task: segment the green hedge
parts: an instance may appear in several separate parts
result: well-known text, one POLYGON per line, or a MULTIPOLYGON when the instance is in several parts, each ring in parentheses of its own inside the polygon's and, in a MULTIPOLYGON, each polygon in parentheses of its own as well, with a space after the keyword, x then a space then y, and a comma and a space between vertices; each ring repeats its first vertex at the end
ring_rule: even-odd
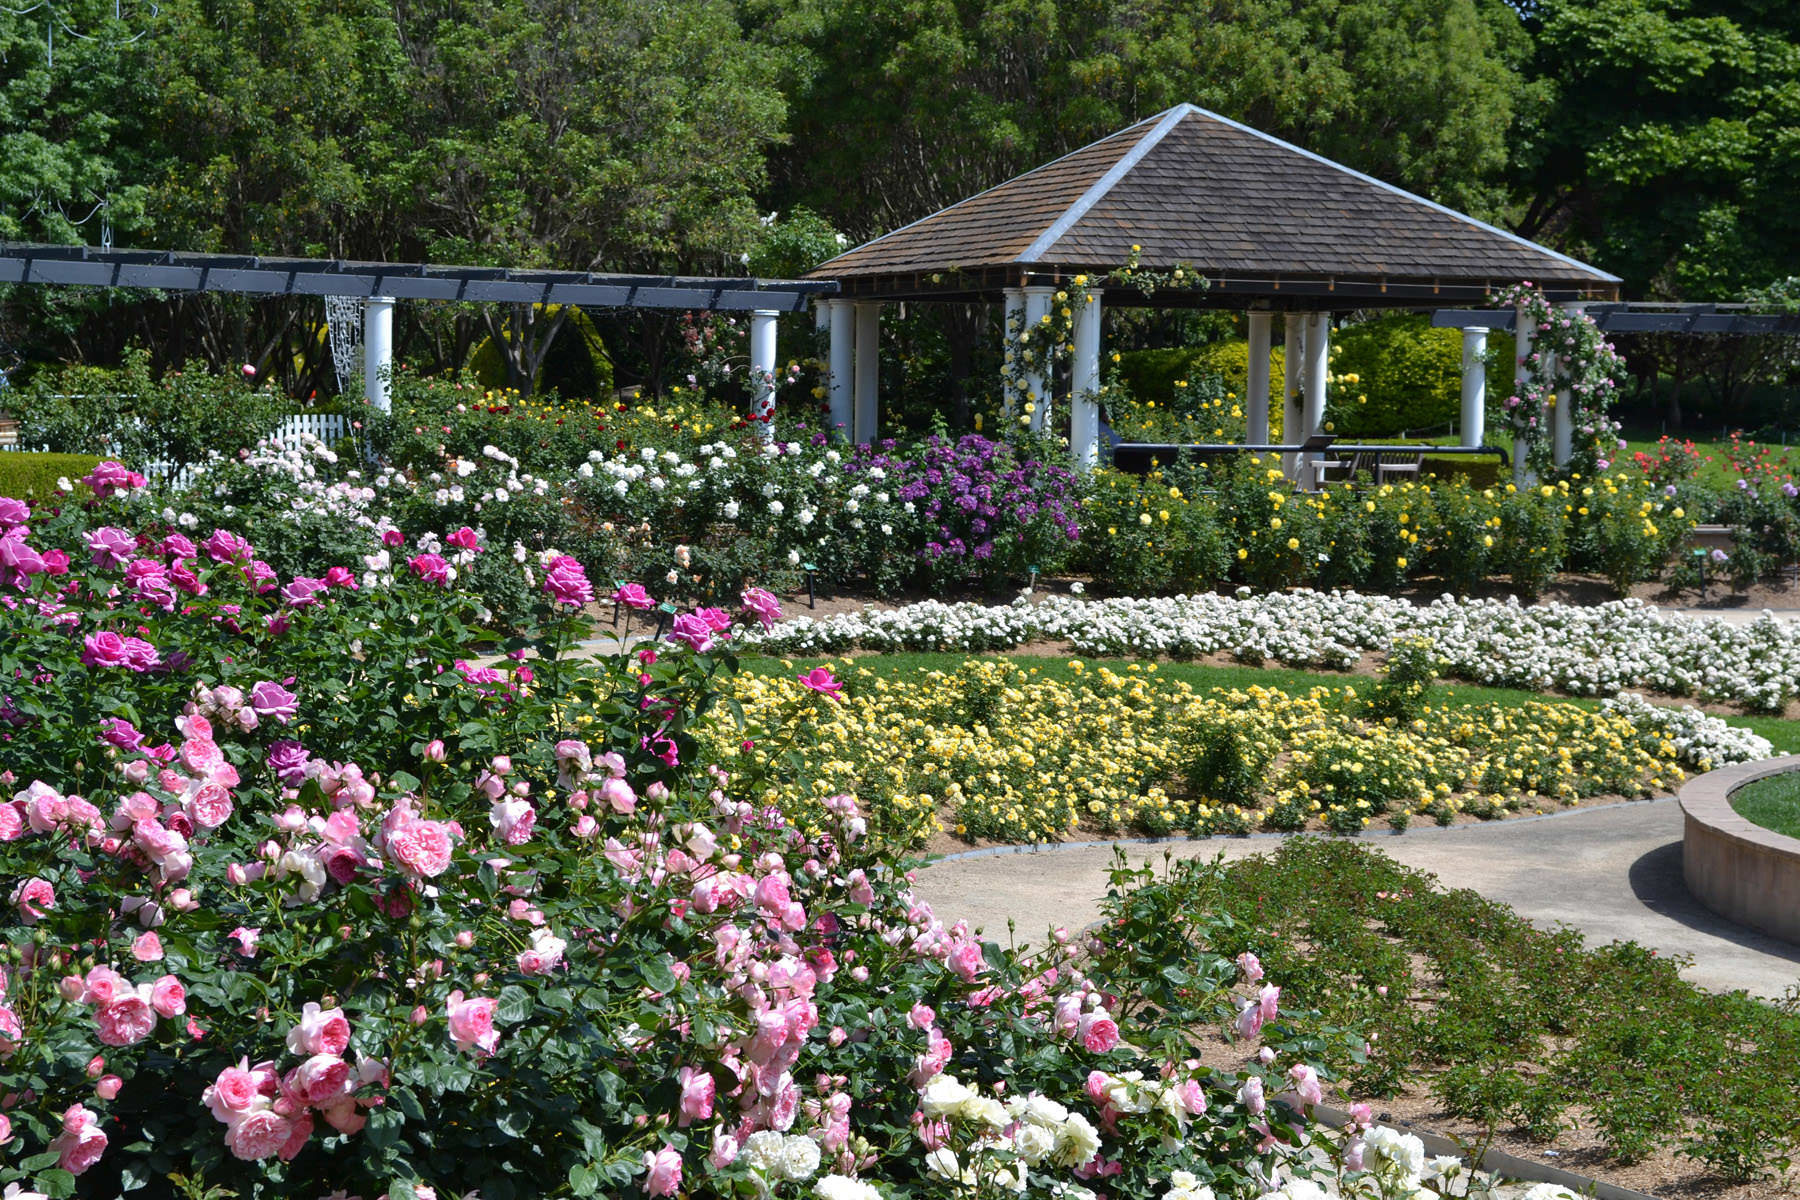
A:
POLYGON ((55 494, 58 478, 66 478, 72 482, 90 473, 100 460, 97 456, 77 454, 20 452, 0 453, 0 495, 21 499, 47 499, 55 494))
MULTIPOLYGON (((1205 376, 1217 376, 1237 400, 1245 397, 1248 384, 1248 348, 1246 340, 1237 339, 1213 343, 1205 346, 1130 351, 1120 354, 1120 375, 1135 399, 1163 402, 1173 395, 1175 382, 1184 379, 1192 381, 1205 376)), ((1284 357, 1280 346, 1272 349, 1269 393, 1272 418, 1279 423, 1284 357)))

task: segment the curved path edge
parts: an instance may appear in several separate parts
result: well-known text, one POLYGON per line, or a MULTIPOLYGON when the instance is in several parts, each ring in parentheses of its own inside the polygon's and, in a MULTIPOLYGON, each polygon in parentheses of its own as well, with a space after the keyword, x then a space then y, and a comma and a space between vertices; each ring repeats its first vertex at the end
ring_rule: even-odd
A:
POLYGON ((1721 916, 1789 943, 1800 944, 1800 840, 1750 822, 1731 807, 1730 797, 1736 791, 1756 781, 1800 770, 1800 756, 1788 756, 1729 767, 1697 776, 1682 786, 1679 797, 1685 820, 1683 846, 1683 875, 1688 888, 1705 906, 1721 916))

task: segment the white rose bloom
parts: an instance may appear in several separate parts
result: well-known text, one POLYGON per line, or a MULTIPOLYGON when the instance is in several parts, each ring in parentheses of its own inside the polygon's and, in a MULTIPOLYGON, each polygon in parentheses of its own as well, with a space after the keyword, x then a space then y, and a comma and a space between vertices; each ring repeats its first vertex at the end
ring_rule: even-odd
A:
POLYGON ((735 520, 738 516, 741 509, 737 501, 729 501, 723 507, 722 512, 724 517, 728 520, 735 520))
POLYGON ((1426 1168, 1426 1153, 1422 1142, 1416 1135, 1404 1134, 1385 1126, 1375 1126, 1364 1135, 1365 1145, 1382 1158, 1394 1164, 1407 1174, 1415 1176, 1422 1175, 1426 1168))
POLYGON ((768 510, 771 515, 778 516, 782 515, 785 511, 785 506, 781 500, 771 500, 768 505, 768 510))
POLYGON ((1098 1132, 1083 1114, 1071 1113, 1057 1131, 1057 1147, 1052 1160, 1058 1165, 1071 1167, 1090 1162, 1100 1151, 1102 1143, 1098 1132))
POLYGON ((1042 1125, 1028 1123, 1021 1126, 1014 1138, 1015 1150, 1025 1162, 1035 1165, 1047 1157, 1055 1150, 1057 1139, 1054 1131, 1042 1125))
POLYGON ((821 1162, 821 1152, 818 1143, 810 1137, 802 1135, 790 1135, 785 1138, 780 1148, 778 1170, 781 1177, 791 1181, 800 1181, 812 1177, 817 1171, 821 1162))
POLYGON ((615 480, 612 489, 614 493, 621 497, 625 497, 629 491, 629 483, 623 478, 615 480))
POLYGON ((750 1135, 745 1140, 741 1150, 742 1155, 752 1168, 767 1174, 775 1170, 780 1158, 785 1135, 772 1131, 760 1131, 750 1135))
POLYGON ((1010 1122, 1003 1105, 993 1097, 972 1096, 959 1107, 958 1114, 964 1120, 982 1122, 996 1131, 1003 1130, 1010 1122))
POLYGON ((948 1180, 957 1181, 961 1176, 960 1164, 954 1151, 947 1147, 941 1147, 929 1152, 925 1157, 925 1167, 929 1173, 948 1180))
POLYGON ((799 522, 804 526, 808 526, 813 522, 815 515, 814 511, 810 509, 802 509, 798 515, 799 522))
POLYGON ((818 1180, 813 1189, 815 1195, 821 1200, 881 1200, 881 1193, 874 1185, 865 1181, 842 1175, 830 1174, 818 1180))
POLYGON ((788 555, 788 561, 791 566, 798 566, 802 560, 797 550, 791 550, 788 555))
POLYGON ((953 1076, 940 1074, 928 1083, 920 1095, 920 1109, 928 1117, 937 1117, 960 1110, 964 1104, 975 1098, 975 1093, 953 1076))

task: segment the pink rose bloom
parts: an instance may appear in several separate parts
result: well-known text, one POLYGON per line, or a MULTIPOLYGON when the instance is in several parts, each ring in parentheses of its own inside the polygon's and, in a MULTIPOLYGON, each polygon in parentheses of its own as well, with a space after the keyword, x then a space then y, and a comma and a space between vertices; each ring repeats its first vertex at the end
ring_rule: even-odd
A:
POLYGON ((1314 1068, 1304 1064, 1298 1064, 1288 1070, 1288 1077, 1293 1082, 1297 1095, 1305 1104, 1314 1105, 1323 1103, 1322 1087, 1314 1068))
POLYGON ((51 882, 40 877, 35 877, 17 886, 12 895, 12 900, 18 907, 21 918, 26 925, 35 925, 47 911, 55 907, 55 893, 51 882))
POLYGON ((744 608, 755 616, 767 631, 781 617, 781 603, 775 596, 764 589, 752 587, 744 591, 740 596, 744 608))
POLYGON ((1077 1035, 1084 1048, 1091 1053, 1107 1053, 1119 1043, 1119 1033, 1115 1022, 1103 1012, 1092 1012, 1083 1015, 1078 1027, 1077 1035))
POLYGON ((292 1088, 310 1105, 321 1107, 349 1094, 353 1089, 349 1065, 338 1055, 322 1053, 309 1057, 296 1068, 292 1088))
POLYGON ((229 1124, 251 1110, 261 1098, 258 1078, 249 1068, 248 1060, 243 1058, 238 1066, 223 1069, 214 1082, 203 1091, 202 1098, 219 1122, 229 1124))
POLYGON ((84 635, 81 660, 85 666, 107 668, 127 665, 128 655, 125 640, 116 633, 104 631, 99 633, 84 635))
POLYGON ((287 1143, 292 1134, 291 1122, 277 1114, 270 1108, 260 1108, 243 1115, 228 1126, 225 1136, 226 1148, 238 1159, 248 1161, 265 1159, 277 1155, 287 1143))
POLYGON ((281 595, 285 603, 291 607, 306 607, 317 603, 317 594, 326 590, 327 585, 324 580, 312 577, 297 576, 281 589, 281 595))
POLYGON ((654 1152, 646 1151, 643 1157, 646 1175, 643 1187, 647 1195, 653 1197, 673 1195, 679 1188, 682 1176, 682 1159, 678 1152, 666 1146, 654 1152))
POLYGON ((381 542, 383 546, 390 548, 399 548, 405 544, 404 535, 397 529, 386 529, 381 535, 381 542))
POLYGON ((150 670, 161 662, 160 655, 156 647, 146 640, 136 637, 125 637, 123 643, 126 666, 133 671, 142 672, 150 670))
POLYGON ((95 1096, 104 1101, 110 1101, 116 1098, 122 1088, 122 1079, 116 1075, 105 1075, 95 1082, 95 1096))
POLYGON ((415 576, 428 583, 446 588, 449 583, 449 565, 439 554, 425 553, 417 556, 409 561, 408 566, 415 576))
MULTIPOLYGON (((0 1060, 13 1055, 24 1039, 22 1025, 13 1010, 0 1004, 0 1060)), ((6 1140, 0 1137, 0 1142, 6 1140)))
POLYGON ((1266 1108, 1263 1084, 1260 1078, 1253 1076, 1246 1080, 1239 1090, 1238 1097, 1252 1115, 1260 1115, 1266 1108))
POLYGON ((684 1127, 692 1122, 709 1119, 713 1114, 716 1091, 716 1083, 710 1073, 684 1066, 679 1069, 678 1078, 681 1089, 679 1126, 684 1127))
POLYGON ((100 567, 122 566, 136 553, 137 545, 135 537, 125 530, 116 527, 104 526, 87 533, 86 537, 93 564, 100 567))
POLYGON ((73 999, 92 1005, 102 1005, 131 990, 130 984, 117 972, 105 966, 96 966, 89 971, 85 979, 70 976, 75 982, 73 999))
POLYGON ((453 845, 449 829, 440 822, 410 818, 391 831, 386 838, 387 853, 406 870, 423 878, 433 878, 447 870, 451 860, 453 845))
POLYGON ((165 974, 151 985, 151 1005, 161 1017, 171 1018, 185 1014, 185 988, 177 977, 171 974, 165 974))
POLYGON ((248 559, 254 556, 253 547, 249 542, 226 530, 217 529, 203 542, 203 547, 210 558, 217 562, 230 562, 240 559, 248 559))
POLYGON ((136 938, 132 944, 132 955, 140 962, 160 961, 165 955, 158 935, 153 931, 148 931, 136 938))
POLYGON ((348 1047, 351 1030, 342 1008, 322 1009, 317 1003, 309 1002, 304 1005, 301 1017, 287 1035, 286 1043, 290 1051, 296 1054, 317 1055, 323 1054, 341 1056, 348 1047))
POLYGON ((27 523, 30 518, 31 509, 27 503, 16 498, 0 496, 0 529, 6 529, 27 523))
POLYGON ((1264 975, 1263 969, 1257 956, 1253 953, 1247 951, 1236 957, 1235 961, 1243 975, 1246 982, 1252 984, 1257 983, 1264 975))
POLYGON ((1254 1000, 1244 999, 1235 1024, 1236 1030, 1240 1036, 1247 1039, 1256 1037, 1260 1032, 1263 1022, 1261 1010, 1254 1000))
POLYGON ((724 634, 730 630, 732 623, 732 618, 725 610, 715 607, 696 608, 694 615, 705 621, 710 630, 716 634, 724 634))
POLYGON ((246 957, 254 957, 257 952, 257 946, 260 934, 260 928, 246 927, 239 926, 226 936, 238 942, 238 952, 246 957))
POLYGON ((49 1144, 49 1149, 58 1153, 58 1166, 74 1175, 80 1175, 97 1163, 107 1148, 107 1136, 99 1127, 95 1113, 78 1104, 65 1110, 61 1132, 49 1144))
POLYGON ((359 590, 359 585, 355 574, 343 566, 333 566, 327 570, 323 578, 327 587, 340 589, 359 590))
POLYGON ((843 700, 842 684, 833 674, 828 667, 821 666, 798 676, 798 681, 803 687, 835 700, 843 700))
POLYGON ((204 777, 209 776, 225 763, 223 754, 216 742, 204 734, 197 734, 184 739, 180 752, 181 761, 191 772, 204 777))
POLYGON ((355 1101, 347 1097, 320 1109, 326 1122, 339 1132, 352 1135, 360 1132, 367 1122, 367 1117, 361 1113, 355 1101))
POLYGON ((598 797, 616 813, 627 814, 634 812, 637 799, 635 792, 623 779, 609 778, 603 782, 598 790, 598 797))
POLYGON ((446 1005, 450 1036, 457 1049, 465 1053, 474 1050, 484 1054, 491 1053, 499 1041, 499 1034, 492 1022, 499 1001, 493 998, 465 998, 461 990, 451 992, 446 1005))
POLYGON ((873 904, 875 897, 873 888, 863 868, 856 868, 850 872, 846 879, 848 898, 852 903, 865 906, 873 904))
POLYGON ((620 586, 610 598, 616 603, 635 610, 648 610, 656 603, 639 583, 629 583, 620 586))
POLYGON ((104 1045, 123 1046, 135 1044, 148 1038, 154 1030, 157 1016, 147 997, 137 991, 123 992, 100 1007, 95 1014, 98 1038, 104 1045))
POLYGON ((274 719, 284 725, 297 715, 297 695, 274 681, 260 681, 252 687, 249 699, 251 705, 261 717, 274 719))
POLYGON ((535 824, 536 812, 532 805, 520 798, 508 796, 494 802, 490 810, 490 823, 503 843, 509 845, 518 845, 530 840, 535 824))
POLYGON ((966 982, 972 982, 986 966, 982 949, 979 944, 972 942, 964 942, 956 947, 951 953, 947 964, 951 970, 966 982))
POLYGON ((27 826, 23 811, 23 806, 15 803, 0 802, 0 842, 9 842, 17 840, 23 836, 27 826))
POLYGON ((710 626, 703 618, 693 614, 679 614, 673 620, 671 629, 667 636, 669 640, 686 644, 696 653, 705 653, 711 650, 714 644, 710 626))
POLYGON ((3 1145, 11 1140, 12 1136, 12 1128, 10 1118, 3 1113, 0 1113, 0 1145, 3 1145))
POLYGON ((464 526, 445 536, 444 540, 446 544, 461 549, 476 551, 481 550, 476 533, 470 527, 464 526))
POLYGON ((204 829, 214 829, 223 824, 233 813, 233 803, 229 792, 218 783, 209 782, 202 785, 188 803, 186 811, 195 824, 204 829))
POLYGON ((1281 989, 1276 985, 1265 985, 1259 990, 1258 1005, 1263 1023, 1275 1020, 1278 1013, 1278 1002, 1281 989))

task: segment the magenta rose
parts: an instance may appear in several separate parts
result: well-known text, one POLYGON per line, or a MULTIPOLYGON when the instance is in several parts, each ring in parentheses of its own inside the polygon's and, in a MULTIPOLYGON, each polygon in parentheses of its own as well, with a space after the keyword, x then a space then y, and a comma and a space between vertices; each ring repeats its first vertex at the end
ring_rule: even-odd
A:
POLYGON ((85 635, 83 641, 84 648, 80 659, 85 666, 106 668, 126 665, 128 658, 124 637, 109 631, 85 635))
POLYGON ((297 695, 274 681, 260 681, 252 687, 249 698, 250 704, 261 717, 273 719, 284 725, 297 716, 297 695))
POLYGON ((618 588, 611 598, 614 602, 635 610, 646 610, 654 606, 655 602, 639 583, 627 583, 618 588))
POLYGON ((305 607, 316 603, 317 594, 327 589, 327 583, 321 579, 303 576, 297 576, 281 589, 281 595, 284 602, 291 607, 305 607))
POLYGON ((226 530, 218 529, 205 540, 202 547, 215 562, 232 562, 241 559, 250 559, 255 554, 252 545, 244 539, 226 530))
POLYGON ((27 503, 11 497, 0 496, 0 528, 10 528, 28 523, 31 510, 27 503))
POLYGON ((477 534, 470 528, 465 526, 445 536, 445 543, 455 548, 479 552, 483 548, 479 547, 477 534))
POLYGON ((558 556, 552 560, 546 570, 543 589, 555 603, 576 606, 584 605, 593 601, 595 597, 593 587, 579 561, 569 556, 558 556))
POLYGON ((752 587, 744 591, 741 595, 742 606, 759 620, 765 629, 769 629, 781 616, 781 602, 772 594, 764 589, 752 587))
POLYGON ((668 639, 689 645, 696 653, 706 653, 713 648, 712 630, 704 618, 691 614, 679 614, 674 619, 668 639))
POLYGON ((449 564, 440 556, 433 553, 423 553, 411 559, 408 564, 410 570, 420 579, 436 586, 447 587, 449 583, 449 564))
POLYGON ((821 666, 798 676, 798 681, 803 687, 835 700, 843 700, 842 684, 832 673, 828 667, 821 666))

